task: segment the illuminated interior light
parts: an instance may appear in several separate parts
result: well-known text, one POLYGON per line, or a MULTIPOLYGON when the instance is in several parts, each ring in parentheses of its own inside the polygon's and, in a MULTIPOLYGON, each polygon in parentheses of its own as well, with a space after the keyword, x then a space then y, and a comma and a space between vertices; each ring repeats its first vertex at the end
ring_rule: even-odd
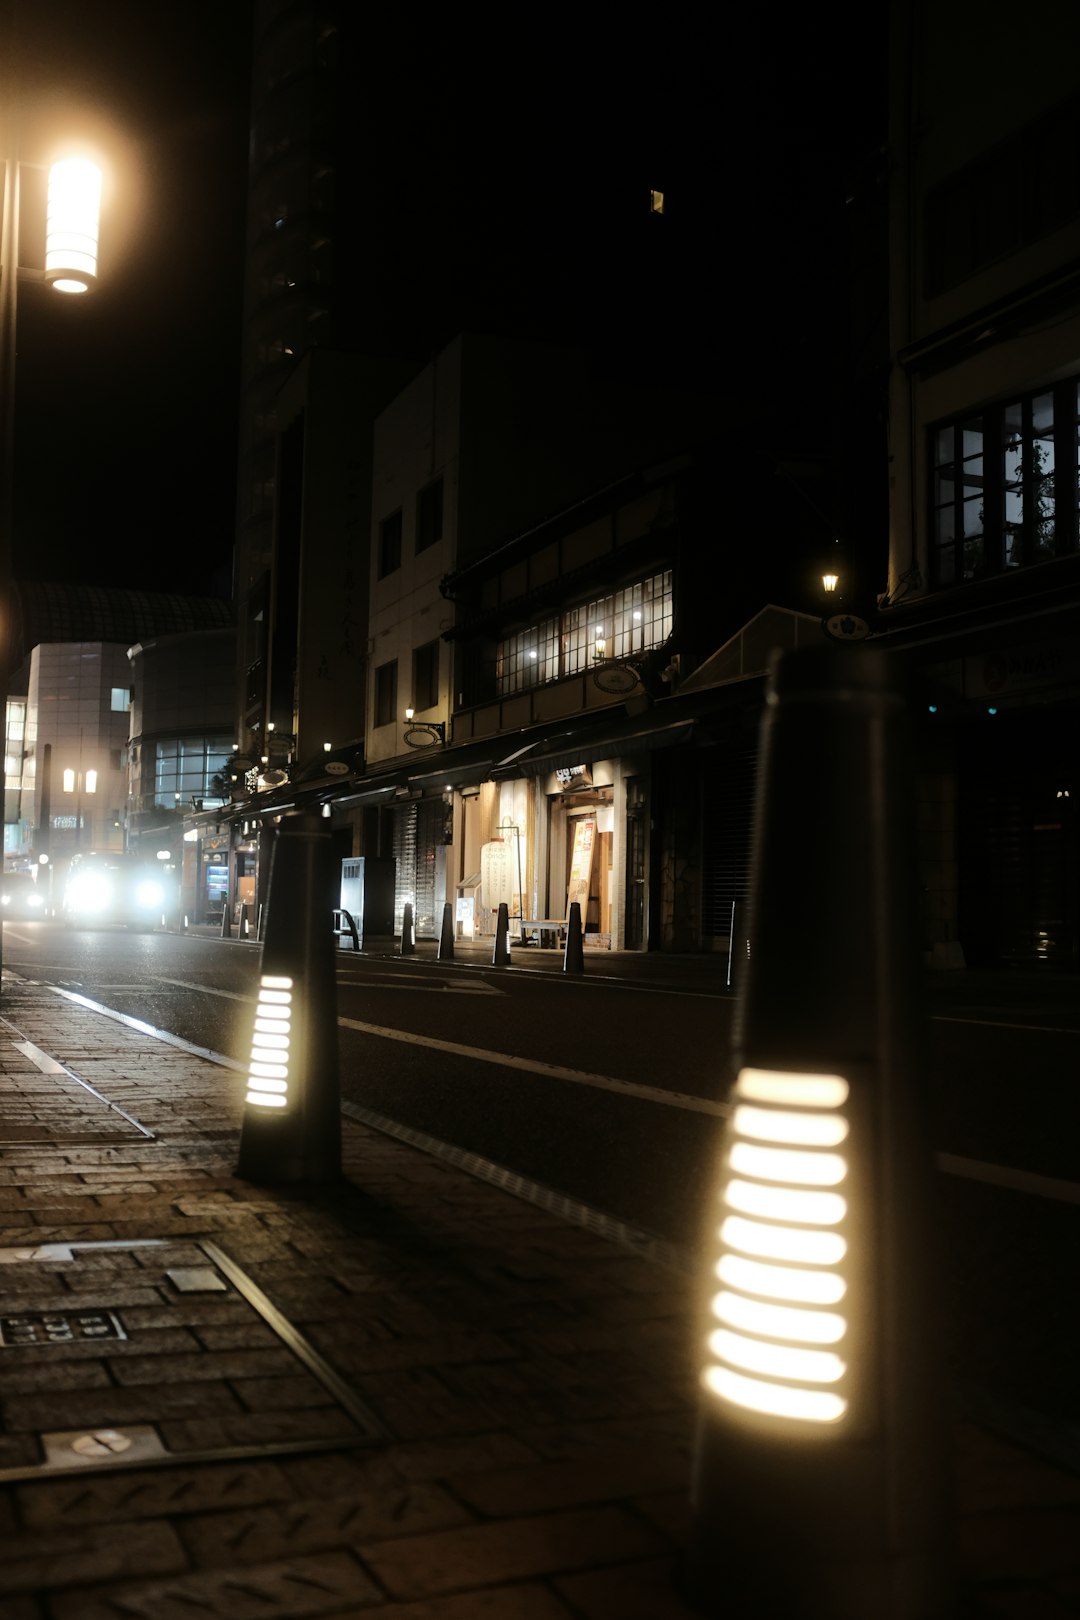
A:
POLYGON ((721 1242, 731 1248, 760 1257, 825 1266, 838 1264, 845 1256, 847 1249, 846 1239, 838 1233, 792 1227, 768 1226, 733 1215, 725 1217, 719 1233, 721 1242))
POLYGON ((847 1369, 846 1363, 832 1351, 809 1350, 748 1339, 727 1329, 719 1329, 710 1336, 709 1348, 717 1358, 744 1370, 772 1377, 816 1383, 836 1383, 843 1377, 847 1369))
POLYGON ((288 1079, 288 1066, 281 1062, 273 1063, 253 1058, 249 1063, 249 1074, 265 1078, 273 1078, 288 1079))
POLYGON ((260 1076, 256 1083, 249 1080, 249 1084, 257 1084, 259 1089, 268 1093, 286 1094, 288 1089, 288 1084, 286 1080, 270 1078, 260 1076))
POLYGON ((262 988, 259 994, 259 1004, 275 1004, 287 1006, 291 1004, 291 993, 287 991, 280 991, 262 988))
POLYGON ((763 1413, 788 1418, 819 1422, 835 1422, 844 1416, 849 1404, 844 1398, 830 1391, 800 1389, 778 1384, 770 1384, 742 1375, 723 1367, 710 1367, 705 1374, 705 1383, 710 1390, 735 1404, 763 1413))
POLYGON ((245 1097, 245 1102, 265 1107, 287 1107, 287 1097, 249 1089, 245 1097))
POLYGON ((294 986, 292 976, 279 975, 263 975, 260 982, 261 988, 276 989, 290 989, 294 986))
POLYGON ((255 1020, 254 1027, 256 1032, 272 1034, 283 1033, 290 1028, 291 1021, 289 1017, 278 1019, 269 1016, 270 1008, 260 1012, 255 1020))
POLYGON ((46 228, 45 280, 57 291, 77 294, 86 292, 96 276, 102 176, 98 166, 84 160, 69 159, 54 163, 49 171, 46 228))
POLYGON ((253 1051, 264 1051, 269 1052, 285 1050, 287 1051, 290 1045, 290 1039, 288 1034, 266 1034, 259 1032, 253 1038, 253 1051))
POLYGON ((766 1109, 740 1104, 735 1109, 733 1119, 734 1130, 739 1134, 765 1141, 793 1145, 821 1147, 835 1147, 847 1138, 849 1127, 847 1121, 840 1115, 811 1114, 766 1109))
POLYGON ((712 1313, 722 1322, 748 1333, 814 1344, 835 1344, 846 1334, 846 1319, 837 1313, 774 1305, 746 1298, 723 1289, 712 1301, 712 1313))
POLYGON ((840 1076, 814 1074, 786 1073, 748 1068, 740 1071, 735 1086, 736 1095, 751 1101, 774 1103, 797 1107, 841 1107, 847 1100, 850 1088, 847 1081, 840 1076))
POLYGON ((731 1167, 736 1172, 766 1180, 812 1186, 835 1186, 843 1180, 847 1173, 846 1163, 842 1156, 830 1153, 819 1153, 760 1146, 738 1141, 732 1148, 730 1158, 731 1167))
POLYGON ((834 1272, 797 1269, 762 1263, 726 1253, 715 1268, 719 1280, 736 1289, 777 1299, 817 1305, 830 1305, 838 1303, 846 1292, 847 1284, 843 1277, 834 1272))
POLYGON ((740 1213, 770 1220, 818 1226, 839 1225, 847 1211, 846 1200, 838 1194, 827 1192, 797 1191, 782 1187, 757 1185, 739 1180, 732 1180, 725 1189, 725 1201, 740 1213))

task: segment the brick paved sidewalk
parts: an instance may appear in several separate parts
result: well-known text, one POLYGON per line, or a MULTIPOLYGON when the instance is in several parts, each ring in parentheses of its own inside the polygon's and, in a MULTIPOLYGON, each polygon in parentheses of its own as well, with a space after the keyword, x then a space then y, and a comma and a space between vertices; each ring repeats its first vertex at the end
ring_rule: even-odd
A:
MULTIPOLYGON (((688 1531, 687 1488, 695 1396, 689 1282, 423 1152, 346 1120, 346 1183, 311 1196, 253 1188, 233 1175, 241 1110, 242 1077, 78 1006, 50 990, 5 978, 0 1039, 0 1330, 10 1342, 0 1349, 0 1615, 5 1620, 190 1620, 195 1617, 348 1620, 377 1612, 407 1620, 688 1620, 671 1584, 688 1531)), ((1080 1482, 975 1427, 957 1430, 957 1557, 967 1617, 1035 1620, 1080 1613, 1080 1482)))

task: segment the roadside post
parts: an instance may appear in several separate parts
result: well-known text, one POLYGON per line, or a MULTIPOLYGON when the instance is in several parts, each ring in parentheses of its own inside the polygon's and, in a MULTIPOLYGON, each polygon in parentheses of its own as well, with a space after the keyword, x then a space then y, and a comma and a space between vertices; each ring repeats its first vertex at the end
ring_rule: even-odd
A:
POLYGON ((319 818, 293 813, 282 821, 273 845, 259 984, 237 1174, 256 1183, 327 1182, 341 1175, 341 1133, 333 911, 335 896, 331 840, 319 818))
POLYGON ((943 1356, 932 1276, 933 1156, 921 1105, 925 1074, 912 779, 906 706, 889 658, 873 648, 813 649, 774 660, 763 729, 751 894, 752 956, 742 965, 734 1036, 732 1106, 707 1227, 701 1332, 702 1402, 693 1483, 693 1527, 685 1594, 704 1614, 814 1620, 942 1620, 951 1612, 941 1556, 945 1522, 943 1428, 938 1377, 943 1356))
POLYGON ((503 902, 498 905, 495 937, 492 960, 492 966, 509 966, 511 962, 509 943, 509 916, 507 903, 503 902))
POLYGON ((454 926, 453 907, 450 902, 445 902, 443 909, 440 939, 438 951, 438 961, 454 960, 454 926))
POLYGON ((570 902, 568 916, 563 969, 564 973, 584 973, 583 945, 580 902, 570 902))
POLYGON ((402 928, 399 954, 404 955, 415 954, 415 939, 413 909, 412 902, 404 902, 402 928))

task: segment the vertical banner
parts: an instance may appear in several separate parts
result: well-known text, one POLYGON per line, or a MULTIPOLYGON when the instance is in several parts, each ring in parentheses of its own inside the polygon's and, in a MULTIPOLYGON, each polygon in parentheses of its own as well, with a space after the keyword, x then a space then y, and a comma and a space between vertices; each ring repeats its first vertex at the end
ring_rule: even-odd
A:
POLYGON ((580 905, 582 918, 586 918, 591 882, 591 873, 596 831, 596 819, 592 815, 576 820, 567 896, 566 917, 568 921, 570 906, 575 902, 580 905))
POLYGON ((511 907, 515 890, 515 877, 513 869, 513 853, 510 843, 497 839, 483 845, 481 849, 481 903, 483 907, 494 910, 501 904, 511 907))

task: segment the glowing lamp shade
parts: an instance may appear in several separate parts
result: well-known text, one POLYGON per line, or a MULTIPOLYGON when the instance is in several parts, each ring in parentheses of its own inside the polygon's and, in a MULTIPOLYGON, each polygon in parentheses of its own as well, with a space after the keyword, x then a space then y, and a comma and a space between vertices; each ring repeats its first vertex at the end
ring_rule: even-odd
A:
POLYGON ((280 1109, 288 1106, 289 1076, 289 1059, 292 1030, 293 981, 291 977, 264 974, 261 979, 253 1031, 246 1103, 269 1109, 280 1109))
POLYGON ((833 593, 837 590, 839 582, 839 576, 835 573, 825 573, 822 577, 822 584, 823 588, 826 593, 833 593))
POLYGON ((54 164, 49 172, 46 236, 45 280, 59 292, 82 293, 89 289, 97 275, 98 237, 102 178, 100 169, 89 161, 68 158, 54 164))
POLYGON ((814 1424, 838 1424, 849 1413, 850 1401, 845 1344, 848 1334, 848 1280, 843 1267, 849 1251, 846 1148, 851 1127, 843 1111, 849 1095, 848 1082, 839 1075, 801 1074, 745 1068, 736 1081, 725 1180, 720 1192, 724 1209, 715 1274, 722 1287, 711 1301, 712 1326, 703 1378, 705 1389, 725 1403, 775 1419, 814 1424))

